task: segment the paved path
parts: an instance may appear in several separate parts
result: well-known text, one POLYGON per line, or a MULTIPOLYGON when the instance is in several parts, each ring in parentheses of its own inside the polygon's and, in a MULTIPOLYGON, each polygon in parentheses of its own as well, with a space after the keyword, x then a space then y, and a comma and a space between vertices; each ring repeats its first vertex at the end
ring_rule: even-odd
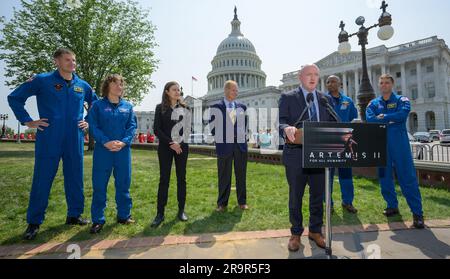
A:
MULTIPOLYGON (((209 234, 189 236, 173 236, 136 238, 125 240, 105 240, 97 239, 75 243, 49 243, 38 245, 24 245, 0 246, 0 258, 62 258, 77 257, 79 252, 81 258, 90 259, 115 258, 174 259, 195 259, 199 258, 218 259, 294 259, 324 256, 324 251, 308 240, 306 231, 302 238, 302 246, 299 252, 291 253, 286 249, 289 237, 289 230, 272 230, 255 232, 234 232, 222 234, 209 234)), ((410 222, 373 225, 351 226, 341 226, 333 228, 333 253, 340 257, 355 259, 368 258, 394 259, 398 258, 415 259, 429 258, 438 259, 450 259, 450 219, 448 220, 433 220, 427 221, 428 228, 424 230, 410 229, 410 222)))

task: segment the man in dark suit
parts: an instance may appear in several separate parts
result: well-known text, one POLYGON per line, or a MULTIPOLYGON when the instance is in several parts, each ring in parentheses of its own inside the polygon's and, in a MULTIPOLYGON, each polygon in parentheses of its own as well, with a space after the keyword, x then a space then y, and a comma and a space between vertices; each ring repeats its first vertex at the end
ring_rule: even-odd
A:
POLYGON ((245 114, 247 109, 245 105, 236 101, 238 94, 238 84, 233 81, 227 81, 224 86, 224 99, 210 107, 210 117, 211 132, 215 138, 218 169, 218 174, 219 192, 216 211, 223 212, 227 207, 231 189, 232 167, 234 161, 234 168, 236 180, 236 188, 239 207, 243 210, 248 209, 246 198, 246 179, 247 157, 248 150, 246 132, 247 123, 245 114))
MULTIPOLYGON (((325 191, 325 169, 304 169, 302 157, 302 145, 297 145, 285 144, 283 151, 283 156, 282 161, 285 166, 286 174, 289 186, 289 213, 291 225, 291 237, 288 245, 288 249, 294 252, 299 250, 300 246, 300 238, 304 230, 302 223, 302 201, 306 184, 310 185, 310 202, 309 239, 313 241, 321 248, 325 248, 325 241, 322 234, 323 216, 323 198, 325 191)), ((331 103, 330 97, 317 91, 317 87, 319 80, 319 69, 315 64, 303 66, 299 73, 299 77, 301 85, 298 89, 283 94, 279 102, 279 119, 280 133, 292 142, 294 142, 296 129, 295 124, 299 119, 302 113, 308 105, 306 101, 308 94, 313 94, 314 100, 309 109, 301 120, 304 121, 330 122, 335 120, 327 110, 325 106, 321 105, 320 98, 326 98, 331 103)), ((297 127, 298 128, 303 128, 303 121, 297 127)))

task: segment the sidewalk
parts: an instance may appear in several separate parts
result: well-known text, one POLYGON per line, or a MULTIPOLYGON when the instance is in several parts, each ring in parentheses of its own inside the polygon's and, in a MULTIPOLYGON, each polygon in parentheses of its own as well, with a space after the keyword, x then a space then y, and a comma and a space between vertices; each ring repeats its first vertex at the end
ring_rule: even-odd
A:
MULTIPOLYGON (((78 245, 81 257, 85 259, 120 258, 169 259, 195 259, 199 258, 218 259, 293 259, 319 257, 324 254, 324 250, 320 249, 306 237, 307 231, 302 237, 302 246, 299 252, 293 253, 289 252, 287 248, 288 240, 290 235, 289 230, 272 230, 256 232, 235 232, 223 234, 209 234, 189 236, 174 236, 135 238, 127 240, 103 240, 97 239, 76 243, 49 243, 38 245, 22 245, 0 246, 0 258, 68 258, 77 248, 73 244, 78 245), (67 248, 75 248, 68 253, 67 248)), ((396 258, 419 259, 425 258, 442 259, 450 259, 450 220, 428 220, 427 224, 428 228, 424 230, 410 229, 411 222, 374 225, 352 226, 341 226, 333 228, 333 254, 339 257, 355 259, 370 258, 392 259, 396 258)))

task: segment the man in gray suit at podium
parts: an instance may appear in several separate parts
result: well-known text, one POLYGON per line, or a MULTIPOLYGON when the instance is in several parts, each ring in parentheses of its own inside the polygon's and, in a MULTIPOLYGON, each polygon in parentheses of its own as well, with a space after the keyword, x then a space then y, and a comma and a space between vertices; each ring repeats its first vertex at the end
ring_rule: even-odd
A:
MULTIPOLYGON (((309 239, 315 242, 317 246, 323 249, 325 248, 325 240, 322 234, 323 216, 323 200, 325 189, 325 169, 304 169, 302 157, 302 145, 286 144, 283 150, 283 156, 282 160, 285 167, 287 180, 289 185, 289 213, 291 225, 291 237, 287 248, 294 253, 300 249, 300 238, 304 230, 303 224, 302 207, 302 201, 306 185, 310 185, 310 202, 309 209, 310 213, 309 228, 309 239)), ((331 98, 323 93, 318 92, 316 88, 318 84, 320 75, 318 66, 313 64, 303 66, 299 73, 300 87, 290 92, 283 94, 279 102, 279 123, 280 133, 287 139, 294 143, 296 130, 303 127, 303 122, 294 127, 303 113, 302 121, 331 122, 336 121, 323 104, 327 101, 331 104, 331 98)))

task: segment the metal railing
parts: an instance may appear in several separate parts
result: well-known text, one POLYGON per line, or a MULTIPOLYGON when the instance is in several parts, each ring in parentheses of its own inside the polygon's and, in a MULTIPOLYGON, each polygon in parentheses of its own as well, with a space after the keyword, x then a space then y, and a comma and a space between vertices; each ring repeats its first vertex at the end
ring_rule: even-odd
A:
POLYGON ((450 145, 437 144, 432 146, 428 144, 415 144, 411 145, 412 155, 415 160, 427 161, 447 163, 450 163, 450 145))

